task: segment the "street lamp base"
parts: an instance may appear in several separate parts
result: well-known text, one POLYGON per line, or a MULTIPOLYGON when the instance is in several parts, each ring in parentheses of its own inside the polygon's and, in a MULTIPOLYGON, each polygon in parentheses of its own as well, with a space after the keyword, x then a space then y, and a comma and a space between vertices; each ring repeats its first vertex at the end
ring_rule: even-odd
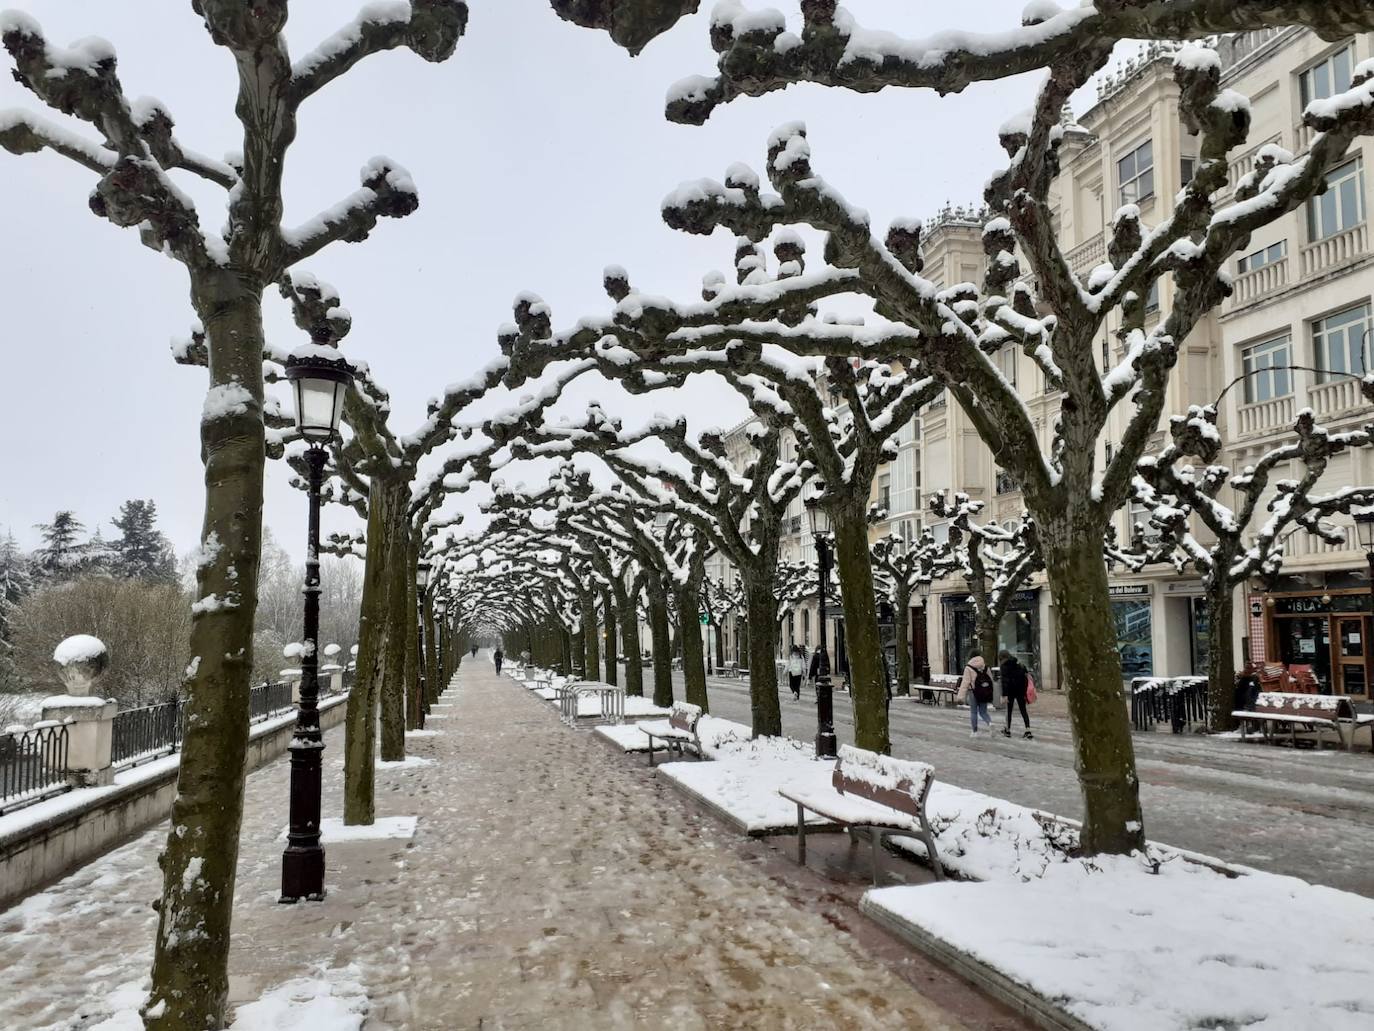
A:
POLYGON ((837 738, 833 732, 820 732, 815 739, 816 759, 833 759, 837 757, 837 738))
POLYGON ((301 901, 322 901, 327 893, 324 887, 325 865, 325 854, 323 848, 293 848, 289 846, 283 853, 282 876, 282 891, 278 903, 291 904, 301 901))

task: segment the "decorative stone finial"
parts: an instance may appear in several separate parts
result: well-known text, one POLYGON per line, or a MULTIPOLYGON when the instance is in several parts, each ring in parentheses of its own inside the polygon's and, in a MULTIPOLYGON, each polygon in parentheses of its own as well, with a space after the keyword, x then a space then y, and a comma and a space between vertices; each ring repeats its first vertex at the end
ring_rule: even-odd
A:
POLYGON ((92 635, 78 634, 67 638, 58 645, 53 654, 53 660, 60 666, 60 676, 70 696, 84 697, 91 695, 93 685, 107 668, 109 661, 108 650, 102 641, 92 635))

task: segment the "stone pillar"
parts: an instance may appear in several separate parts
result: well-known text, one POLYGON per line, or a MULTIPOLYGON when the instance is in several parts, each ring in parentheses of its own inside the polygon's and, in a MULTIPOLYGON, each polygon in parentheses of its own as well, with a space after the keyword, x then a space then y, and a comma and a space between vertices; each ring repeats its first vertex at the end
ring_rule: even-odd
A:
POLYGON ((42 710, 43 722, 65 724, 68 736, 67 771, 72 784, 79 787, 107 785, 112 782, 113 771, 111 763, 113 719, 118 708, 115 700, 96 697, 92 689, 108 664, 108 653, 103 643, 88 635, 77 635, 64 640, 55 650, 53 658, 60 668, 60 676, 69 693, 44 699, 42 710))

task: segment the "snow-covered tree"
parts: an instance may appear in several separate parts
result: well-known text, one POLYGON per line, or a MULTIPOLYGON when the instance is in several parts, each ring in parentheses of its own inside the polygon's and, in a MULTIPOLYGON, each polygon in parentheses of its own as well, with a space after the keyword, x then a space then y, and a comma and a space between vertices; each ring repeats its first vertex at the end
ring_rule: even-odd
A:
POLYGON ((32 589, 29 559, 20 549, 12 533, 8 533, 0 542, 0 691, 9 691, 14 687, 13 624, 15 613, 19 605, 32 589))
POLYGON ((44 583, 62 582, 79 574, 85 565, 90 551, 89 544, 81 539, 85 532, 85 526, 70 509, 57 511, 50 523, 35 525, 44 543, 31 555, 32 571, 35 578, 44 583))
POLYGON ((873 568, 880 575, 895 614, 894 625, 896 658, 895 693, 901 696, 909 695, 912 671, 909 632, 909 615, 911 599, 921 583, 928 584, 946 572, 951 564, 950 553, 954 538, 945 544, 937 543, 931 530, 926 529, 912 542, 894 533, 879 539, 871 545, 873 568))
POLYGON ((732 340, 737 348, 773 342, 798 355, 916 360, 943 383, 1022 494, 1036 528, 1058 614, 1057 633, 1084 806, 1083 849, 1089 854, 1133 851, 1146 841, 1130 729, 1120 701, 1120 671, 1102 558, 1106 528, 1127 497, 1136 466, 1162 414, 1168 379, 1183 340, 1230 291, 1227 264, 1256 230, 1308 202, 1357 136, 1374 129, 1373 65, 1357 69, 1350 91, 1309 104, 1302 119, 1314 134, 1308 153, 1296 157, 1274 146, 1260 148, 1255 169, 1228 191, 1228 155, 1246 142, 1250 123, 1248 99, 1221 87, 1221 58, 1201 46, 1184 46, 1175 56, 1181 118, 1200 140, 1198 171, 1153 227, 1144 225, 1138 208, 1127 204, 1110 219, 1106 261, 1082 279, 1071 269, 1057 236, 1049 193, 1058 171, 1062 107, 1107 61, 1120 39, 1196 39, 1221 31, 1307 26, 1333 41, 1374 26, 1374 10, 1359 0, 1314 4, 1262 5, 1181 0, 1163 6, 1116 1, 1062 10, 1040 2, 1028 8, 1020 30, 912 39, 865 30, 831 0, 803 2, 801 35, 790 33, 780 12, 751 10, 731 0, 715 7, 710 38, 721 59, 716 77, 684 80, 669 92, 669 118, 700 123, 723 101, 807 81, 866 91, 895 86, 958 90, 971 82, 1044 69, 1032 110, 1007 122, 999 137, 1011 161, 988 182, 984 197, 996 216, 985 225, 986 272, 982 289, 966 283, 942 292, 922 276, 921 227, 915 219, 898 218, 880 240, 867 214, 819 174, 802 124, 783 125, 768 141, 767 175, 775 193, 761 193, 751 172, 732 167, 723 183, 700 179, 683 185, 663 205, 668 224, 699 234, 722 227, 756 241, 801 223, 825 234, 827 265, 785 282, 739 286, 689 313, 651 302, 617 314, 616 327, 674 324, 659 347, 667 354, 697 347, 702 335, 732 340), (1059 417, 1045 449, 1024 403, 989 355, 1009 344, 1018 346, 1060 398, 1059 417), (774 316, 781 306, 816 304, 831 295, 866 294, 886 322, 865 339, 810 321, 789 327, 774 316), (1145 327, 1145 307, 1152 285, 1172 276, 1172 303, 1152 330, 1145 327), (1096 366, 1097 341, 1108 328, 1117 330, 1125 356, 1105 377, 1096 366), (1104 433, 1113 417, 1125 425, 1110 463, 1098 468, 1104 433))
POLYGON ((1317 488, 1333 457, 1349 449, 1369 446, 1374 440, 1371 428, 1334 433, 1319 425, 1308 408, 1298 414, 1292 437, 1267 449, 1252 463, 1237 470, 1216 462, 1223 451, 1216 406, 1192 406, 1186 414, 1171 417, 1169 439, 1158 454, 1141 457, 1133 487, 1135 499, 1150 510, 1149 522, 1163 540, 1180 548, 1180 563, 1190 563, 1200 575, 1209 618, 1208 709, 1210 730, 1221 731, 1233 726, 1235 663, 1233 641, 1235 589, 1254 575, 1275 576, 1283 563, 1285 542, 1291 533, 1304 530, 1330 543, 1344 543, 1345 531, 1328 522, 1331 516, 1374 505, 1374 486, 1345 485, 1323 493, 1317 488), (1207 533, 1194 533, 1194 519, 1207 533))
POLYGON ((682 17, 697 10, 701 0, 550 0, 553 9, 561 17, 580 26, 606 31, 617 45, 636 55, 652 40, 668 30, 682 17))
POLYGON ((228 160, 211 159, 183 145, 167 107, 155 99, 126 97, 111 44, 92 37, 66 49, 48 42, 35 19, 15 11, 0 12, 0 40, 14 61, 16 78, 52 110, 90 126, 95 138, 26 110, 0 113, 0 145, 15 155, 49 151, 88 169, 97 179, 88 201, 92 212, 119 227, 137 228, 141 242, 184 267, 192 306, 208 334, 209 386, 200 426, 207 498, 190 650, 194 653, 179 788, 163 860, 164 883, 150 994, 143 1016, 149 1028, 214 1027, 224 1022, 234 874, 241 814, 264 465, 262 293, 286 270, 335 242, 363 240, 381 218, 409 215, 419 204, 414 182, 401 166, 380 157, 363 166, 360 189, 297 227, 284 226, 282 184, 301 106, 371 55, 404 46, 430 62, 448 58, 466 26, 467 6, 462 0, 426 0, 366 6, 358 16, 293 63, 283 33, 288 17, 288 0, 197 0, 192 6, 214 45, 227 51, 240 79, 234 110, 243 131, 228 160), (172 173, 192 175, 224 190, 228 217, 221 233, 208 232, 172 173))
POLYGON ((175 560, 171 544, 156 525, 157 514, 155 501, 132 499, 121 504, 120 513, 110 521, 120 532, 120 537, 111 544, 111 570, 116 576, 159 582, 176 582, 175 560))

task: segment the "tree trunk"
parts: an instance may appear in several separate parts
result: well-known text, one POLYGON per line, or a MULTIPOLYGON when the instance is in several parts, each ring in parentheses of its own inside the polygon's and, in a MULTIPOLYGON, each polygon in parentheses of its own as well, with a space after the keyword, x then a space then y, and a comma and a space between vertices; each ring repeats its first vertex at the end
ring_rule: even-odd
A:
POLYGON ((433 593, 427 590, 421 601, 423 606, 424 644, 423 667, 426 692, 426 710, 437 699, 442 687, 442 672, 438 667, 437 651, 435 638, 436 626, 434 619, 433 593))
POLYGON ((835 538, 836 563, 842 588, 846 650, 850 672, 856 747, 886 755, 890 750, 887 689, 881 659, 881 648, 867 535, 866 513, 862 506, 846 506, 832 512, 835 538))
POLYGON ((774 593, 776 586, 773 580, 746 576, 744 584, 746 595, 746 612, 749 631, 748 644, 751 714, 751 732, 754 737, 782 735, 781 714, 774 661, 776 622, 776 600, 774 593))
POLYGON ((1085 854, 1125 854, 1143 847, 1145 842, 1128 708, 1123 697, 1121 669, 1108 590, 1108 577, 1102 553, 1103 528, 1092 525, 1041 523, 1039 527, 1046 569, 1057 610, 1057 638, 1075 750, 1075 765, 1084 801, 1082 847, 1085 854))
POLYGON ((389 568, 391 580, 388 609, 388 633, 386 669, 381 688, 380 713, 380 758, 386 761, 400 761, 405 755, 404 730, 418 728, 418 714, 409 703, 406 674, 408 639, 414 619, 409 608, 410 600, 410 548, 408 520, 401 514, 394 529, 395 545, 389 568))
POLYGON ((565 626, 560 628, 562 645, 564 674, 570 677, 574 674, 574 656, 581 653, 580 632, 575 633, 565 626))
POLYGON ((910 604, 911 592, 900 585, 896 591, 894 621, 896 660, 896 667, 895 671, 896 683, 895 693, 900 696, 909 696, 911 679, 910 616, 910 604))
POLYGON ((648 590, 649 614, 653 653, 654 689, 653 702, 657 707, 670 707, 673 701, 671 654, 671 641, 666 594, 658 584, 651 584, 648 590))
POLYGON ((369 545, 365 562, 359 631, 359 645, 355 667, 354 684, 349 697, 345 728, 344 821, 347 825, 372 824, 375 817, 374 800, 377 706, 385 676, 386 651, 390 626, 389 613, 390 564, 394 561, 392 534, 393 512, 407 503, 409 491, 404 482, 390 482, 372 478, 369 483, 367 541, 369 545))
POLYGON ((1208 657, 1208 732, 1219 733, 1233 729, 1236 723, 1231 714, 1235 707, 1235 691, 1236 669, 1233 641, 1234 624, 1233 585, 1226 581, 1224 572, 1234 560, 1229 556, 1220 556, 1218 561, 1219 583, 1211 586, 1207 593, 1207 606, 1209 622, 1208 657))
POLYGON ((244 789, 255 615, 260 555, 264 450, 261 297, 259 289, 227 270, 208 283, 192 284, 195 306, 209 336, 209 390, 226 398, 244 397, 244 403, 214 405, 218 414, 202 421, 200 430, 206 489, 201 562, 197 569, 197 604, 193 611, 190 637, 191 669, 185 683, 186 718, 177 787, 165 849, 159 860, 164 875, 149 1001, 143 1012, 146 1026, 163 1030, 223 1026, 228 986, 227 965, 244 789))
POLYGON ((626 694, 632 696, 643 696, 643 683, 642 664, 640 660, 639 629, 635 602, 627 591, 618 591, 616 596, 617 614, 617 624, 621 633, 626 669, 626 694))
POLYGON ((701 629, 699 618, 699 594, 697 589, 689 587, 678 592, 677 600, 682 651, 686 701, 702 708, 704 712, 709 711, 701 629))
MULTIPOLYGON (((406 575, 406 619, 405 682, 409 708, 414 707, 417 725, 423 728, 428 706, 421 677, 420 624, 420 601, 416 582, 420 549, 419 532, 411 534, 406 575)), ((400 743, 404 758, 404 735, 400 743)))
POLYGON ((600 662, 595 595, 588 594, 583 597, 581 602, 582 636, 584 651, 584 678, 589 681, 596 681, 600 675, 600 662))
POLYGON ((618 685, 618 671, 617 664, 618 658, 617 623, 619 615, 610 592, 603 592, 605 675, 605 682, 611 685, 618 685))

